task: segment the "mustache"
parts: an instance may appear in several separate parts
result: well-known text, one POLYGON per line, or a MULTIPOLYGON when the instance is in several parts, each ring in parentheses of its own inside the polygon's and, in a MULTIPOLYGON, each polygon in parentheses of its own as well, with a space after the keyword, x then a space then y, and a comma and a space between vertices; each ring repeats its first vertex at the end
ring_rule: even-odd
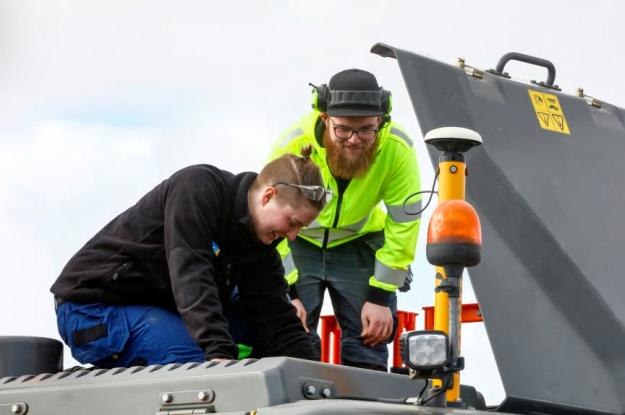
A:
POLYGON ((334 141, 330 136, 329 130, 325 129, 323 136, 323 143, 326 150, 326 159, 331 170, 334 176, 346 179, 350 179, 359 177, 363 175, 367 172, 374 160, 378 146, 377 138, 371 145, 358 146, 363 148, 360 157, 354 157, 348 154, 340 143, 334 141))

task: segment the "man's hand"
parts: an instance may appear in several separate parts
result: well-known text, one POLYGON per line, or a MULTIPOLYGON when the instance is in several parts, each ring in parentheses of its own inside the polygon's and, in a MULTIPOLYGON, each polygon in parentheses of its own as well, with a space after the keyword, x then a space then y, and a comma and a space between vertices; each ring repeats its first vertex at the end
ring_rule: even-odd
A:
POLYGON ((301 321, 303 326, 304 327, 307 334, 311 333, 310 332, 309 329, 307 325, 307 314, 303 304, 299 299, 291 299, 291 304, 296 308, 296 312, 297 316, 301 321))
POLYGON ((363 344, 373 347, 387 339, 392 334, 393 324, 393 320, 391 311, 389 307, 377 305, 370 302, 365 302, 361 311, 361 320, 363 328, 361 335, 363 338, 363 344))

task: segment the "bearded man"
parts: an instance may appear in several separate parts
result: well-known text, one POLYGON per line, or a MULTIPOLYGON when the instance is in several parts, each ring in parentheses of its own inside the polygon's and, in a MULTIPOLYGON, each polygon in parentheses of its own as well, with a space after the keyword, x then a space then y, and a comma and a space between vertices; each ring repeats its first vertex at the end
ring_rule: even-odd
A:
POLYGON ((410 265, 413 260, 420 222, 419 216, 409 214, 420 210, 420 198, 408 198, 420 190, 419 170, 412 140, 396 123, 390 121, 390 92, 380 88, 374 74, 358 69, 349 69, 335 74, 327 85, 313 86, 313 110, 283 134, 274 148, 272 158, 288 152, 296 152, 304 143, 313 147, 311 158, 320 168, 325 186, 332 188, 335 196, 314 222, 302 230, 296 239, 279 247, 293 303, 306 330, 312 332, 314 344, 320 345, 316 330, 326 288, 329 293, 336 317, 342 330, 341 347, 342 364, 386 371, 388 358, 387 342, 392 341, 396 325, 396 289, 408 289, 411 280, 410 265), (386 214, 379 205, 382 200, 386 206, 386 214))

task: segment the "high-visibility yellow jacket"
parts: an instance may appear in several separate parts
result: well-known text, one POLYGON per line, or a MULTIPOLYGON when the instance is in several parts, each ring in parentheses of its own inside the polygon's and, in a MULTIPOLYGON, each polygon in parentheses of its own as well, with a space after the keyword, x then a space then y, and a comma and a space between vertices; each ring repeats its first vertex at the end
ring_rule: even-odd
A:
MULTIPOLYGON (((420 178, 417 159, 411 139, 395 122, 387 123, 378 133, 378 149, 374 160, 368 171, 362 176, 351 180, 343 193, 339 195, 337 184, 326 161, 326 149, 320 145, 322 131, 324 127, 316 110, 305 116, 282 135, 274 147, 271 158, 275 158, 287 152, 298 154, 303 146, 312 145, 311 159, 320 168, 325 186, 333 189, 334 196, 311 225, 301 230, 298 236, 319 247, 329 249, 355 239, 367 233, 384 230, 385 244, 376 252, 375 271, 369 282, 372 294, 379 301, 404 284, 409 264, 413 262, 421 216, 407 213, 420 211, 421 197, 417 196, 406 201, 407 197, 420 190, 420 178), (380 206, 384 202, 388 215, 380 206)), ((297 281, 297 273, 286 240, 277 248, 282 255, 286 278, 290 285, 297 281)))

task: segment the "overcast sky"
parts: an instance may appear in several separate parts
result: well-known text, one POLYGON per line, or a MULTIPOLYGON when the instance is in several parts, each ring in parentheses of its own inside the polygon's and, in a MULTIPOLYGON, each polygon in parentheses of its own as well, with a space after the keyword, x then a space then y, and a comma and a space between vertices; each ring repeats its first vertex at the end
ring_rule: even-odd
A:
MULTIPOLYGON (((489 70, 505 52, 517 51, 549 59, 557 66, 556 82, 570 95, 581 85, 589 94, 622 107, 625 100, 622 51, 624 10, 622 1, 479 1, 285 1, 257 2, 66 0, 0 0, 0 256, 3 264, 0 295, 0 335, 34 335, 58 338, 49 288, 70 256, 107 222, 174 171, 192 163, 210 163, 235 172, 260 169, 278 135, 310 108, 310 82, 322 83, 339 70, 355 66, 375 72, 381 85, 393 92, 393 117, 414 137, 420 161, 423 187, 431 186, 432 172, 396 61, 368 53, 373 43, 382 42, 451 63, 461 56, 472 66, 489 70)), ((482 324, 465 325, 462 350, 468 364, 461 380, 482 390, 491 405, 503 400, 504 393, 482 324)), ((433 303, 433 270, 424 259, 427 214, 423 220, 412 291, 400 297, 400 309, 415 311, 433 303)), ((513 64, 506 68, 517 79, 544 79, 542 70, 513 64)), ((465 302, 475 301, 467 280, 465 302)), ((66 352, 66 366, 74 364, 66 352)), ((422 312, 417 327, 423 327, 422 312)))

